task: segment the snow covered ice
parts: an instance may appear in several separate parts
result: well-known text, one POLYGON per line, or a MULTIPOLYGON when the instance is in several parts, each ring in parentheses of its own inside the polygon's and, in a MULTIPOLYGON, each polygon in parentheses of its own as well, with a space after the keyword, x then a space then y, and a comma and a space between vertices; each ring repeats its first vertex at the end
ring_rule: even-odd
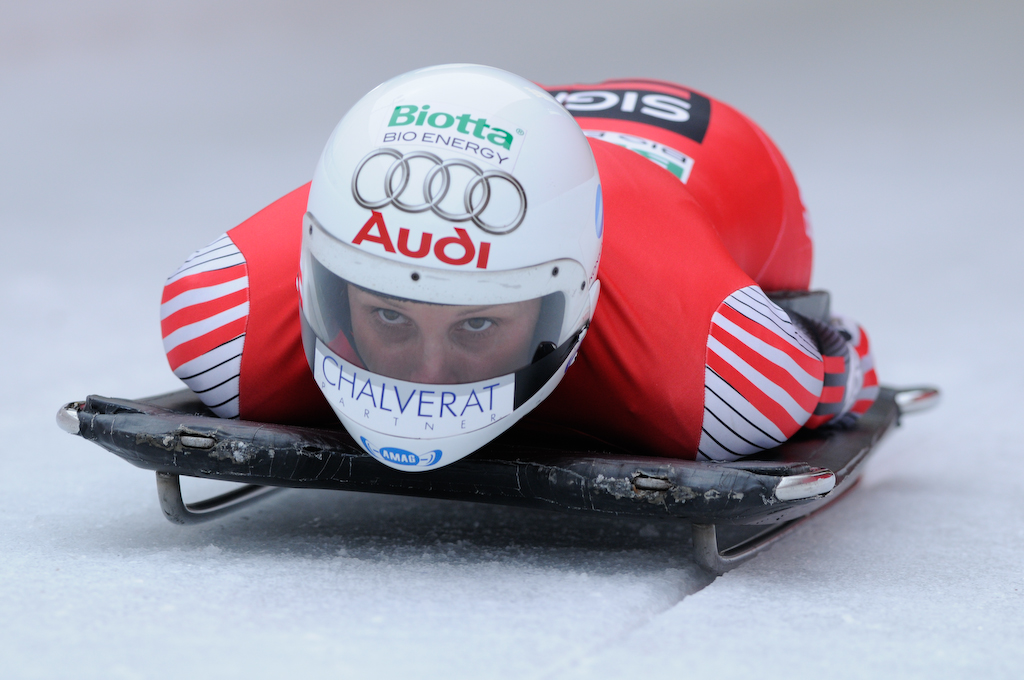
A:
MULTIPOLYGON (((56 2, 0 6, 0 202, 3 380, 0 437, 0 676, 15 678, 265 677, 624 677, 647 671, 666 677, 1019 676, 1024 668, 1024 460, 1017 423, 1024 372, 1016 351, 1024 330, 1018 292, 1024 243, 1022 92, 1024 10, 1013 4, 860 3, 850 7, 746 2, 630 5, 523 3, 493 6, 402 3, 370 10, 315 3, 131 3, 108 0, 86 5, 56 2), (682 81, 739 107, 772 135, 794 168, 816 231, 815 286, 832 290, 834 308, 859 319, 870 332, 885 385, 937 384, 945 394, 939 410, 912 417, 883 443, 858 488, 770 551, 716 580, 692 562, 687 528, 672 524, 570 516, 462 503, 314 491, 287 491, 229 519, 188 529, 169 524, 159 512, 152 475, 57 429, 52 419, 60 404, 92 394, 134 397, 179 389, 161 353, 157 307, 163 280, 190 252, 309 178, 328 133, 348 106, 380 81, 411 68, 450 61, 486 62, 546 83, 636 75, 682 81)), ((186 479, 185 497, 199 498, 222 488, 214 483, 186 479)))

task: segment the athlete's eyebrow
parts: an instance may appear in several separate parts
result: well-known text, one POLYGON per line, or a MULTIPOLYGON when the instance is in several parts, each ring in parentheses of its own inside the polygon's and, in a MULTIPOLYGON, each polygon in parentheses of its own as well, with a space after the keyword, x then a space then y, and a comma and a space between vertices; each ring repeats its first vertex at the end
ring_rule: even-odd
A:
POLYGON ((420 301, 394 296, 388 294, 370 290, 357 285, 349 283, 359 292, 389 303, 397 305, 404 305, 408 304, 417 305, 446 306, 439 303, 424 301, 420 301))
POLYGON ((358 292, 371 298, 370 302, 378 301, 386 303, 393 304, 397 306, 401 306, 407 303, 416 304, 420 304, 413 301, 377 292, 362 288, 358 286, 354 286, 358 292))
POLYGON ((502 305, 487 305, 485 306, 479 306, 459 311, 458 317, 475 316, 492 309, 493 309, 502 305))

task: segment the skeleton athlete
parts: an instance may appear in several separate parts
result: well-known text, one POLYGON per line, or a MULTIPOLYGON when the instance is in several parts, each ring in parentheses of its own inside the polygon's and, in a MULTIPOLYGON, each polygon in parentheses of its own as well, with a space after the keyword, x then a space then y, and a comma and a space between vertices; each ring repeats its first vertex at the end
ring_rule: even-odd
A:
POLYGON ((637 453, 706 460, 730 460, 776 447, 800 429, 850 421, 866 411, 879 391, 866 335, 856 323, 840 317, 826 323, 782 310, 765 292, 808 290, 813 247, 796 183, 778 149, 754 123, 727 105, 680 85, 641 79, 543 88, 493 68, 456 65, 424 69, 390 80, 363 98, 337 126, 310 183, 286 195, 191 256, 166 282, 161 308, 163 340, 171 368, 218 416, 280 423, 321 424, 339 419, 361 446, 385 464, 405 470, 430 470, 468 455, 525 415, 580 430, 637 453))

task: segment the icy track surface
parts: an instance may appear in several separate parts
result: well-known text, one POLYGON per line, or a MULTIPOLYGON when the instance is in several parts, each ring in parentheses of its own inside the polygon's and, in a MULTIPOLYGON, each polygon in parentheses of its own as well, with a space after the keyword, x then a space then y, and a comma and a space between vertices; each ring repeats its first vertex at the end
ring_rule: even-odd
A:
MULTIPOLYGON (((1019 3, 867 3, 826 9, 812 2, 626 3, 394 3, 372 11, 340 3, 102 2, 0 5, 0 366, 0 678, 343 677, 517 678, 736 677, 1022 677, 1024 661, 1024 458, 1020 435, 1022 307, 1024 100, 1024 14, 1019 3), (936 383, 946 395, 938 411, 910 419, 884 443, 857 489, 781 545, 715 581, 694 566, 686 526, 576 517, 470 504, 291 490, 230 519, 193 529, 172 526, 158 510, 153 476, 57 429, 53 414, 62 403, 93 393, 133 397, 178 389, 161 351, 157 310, 162 281, 191 251, 309 178, 328 133, 348 106, 377 83, 409 68, 448 61, 482 61, 549 83, 637 75, 679 80, 728 101, 761 123, 791 161, 816 230, 816 286, 832 290, 835 308, 861 320, 872 335, 882 380, 891 385, 936 383)), ((184 492, 196 499, 221 488, 196 480, 184 492)))

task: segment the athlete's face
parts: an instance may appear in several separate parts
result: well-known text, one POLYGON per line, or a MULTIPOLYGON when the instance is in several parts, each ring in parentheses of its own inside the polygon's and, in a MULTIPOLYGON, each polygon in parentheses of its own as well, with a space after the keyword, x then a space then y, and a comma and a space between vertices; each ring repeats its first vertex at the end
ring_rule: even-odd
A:
POLYGON ((522 302, 484 306, 454 306, 420 303, 380 296, 350 285, 348 291, 356 349, 370 371, 406 381, 433 384, 453 384, 479 381, 510 373, 527 364, 531 357, 531 342, 540 312, 541 301, 537 299, 522 302))

